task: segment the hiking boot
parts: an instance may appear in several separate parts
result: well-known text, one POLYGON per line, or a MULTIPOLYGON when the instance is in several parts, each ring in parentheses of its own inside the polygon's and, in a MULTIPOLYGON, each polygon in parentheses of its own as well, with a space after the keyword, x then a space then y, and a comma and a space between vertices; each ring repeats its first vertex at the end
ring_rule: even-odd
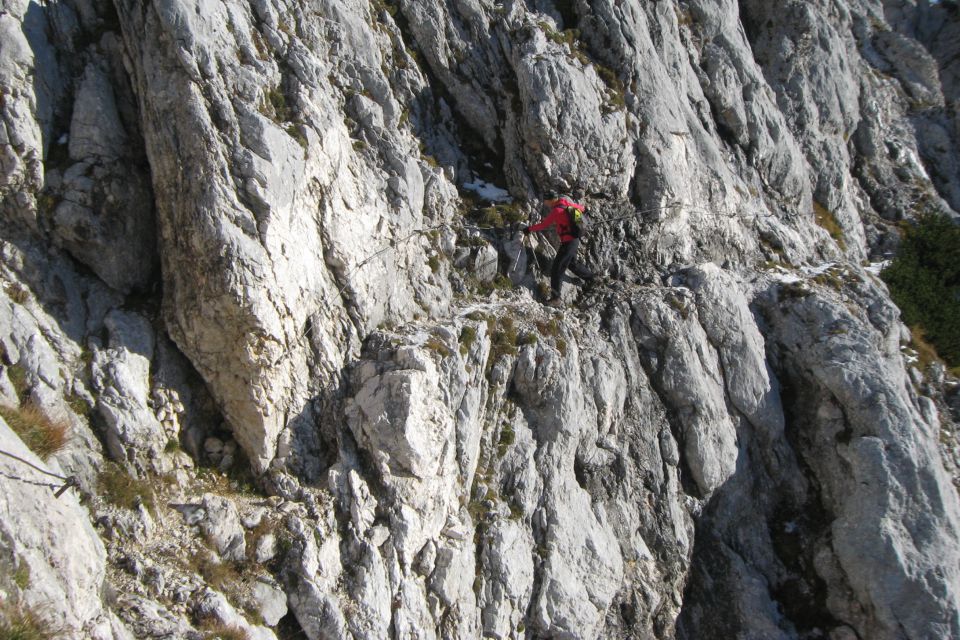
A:
POLYGON ((563 301, 558 295, 549 299, 545 304, 548 306, 555 308, 559 308, 563 307, 563 301))

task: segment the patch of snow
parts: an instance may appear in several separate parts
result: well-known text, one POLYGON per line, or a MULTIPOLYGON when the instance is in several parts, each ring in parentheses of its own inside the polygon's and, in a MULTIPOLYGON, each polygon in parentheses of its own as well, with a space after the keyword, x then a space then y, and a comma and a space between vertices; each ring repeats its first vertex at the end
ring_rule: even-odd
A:
POLYGON ((879 262, 871 263, 865 268, 866 271, 874 275, 879 276, 881 272, 885 269, 891 264, 891 260, 884 260, 879 262))
POLYGON ((827 273, 828 271, 837 266, 833 261, 816 266, 804 266, 800 268, 802 272, 807 275, 813 277, 827 273))
POLYGON ((775 265, 769 272, 776 281, 786 284, 794 284, 799 282, 803 279, 793 272, 779 265, 775 265))
POLYGON ((512 201, 512 198, 507 191, 492 184, 479 179, 474 180, 476 181, 464 183, 462 188, 475 193, 482 198, 492 202, 498 202, 503 203, 512 201))

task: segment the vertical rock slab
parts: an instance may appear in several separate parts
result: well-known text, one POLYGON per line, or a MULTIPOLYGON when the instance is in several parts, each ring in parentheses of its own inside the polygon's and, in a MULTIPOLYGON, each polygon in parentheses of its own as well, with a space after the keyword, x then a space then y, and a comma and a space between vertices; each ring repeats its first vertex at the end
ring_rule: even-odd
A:
POLYGON ((264 471, 276 454, 278 438, 291 419, 310 424, 311 404, 320 387, 335 379, 357 335, 395 314, 410 316, 424 308, 445 306, 446 286, 433 279, 425 257, 424 183, 420 165, 409 157, 410 140, 389 127, 399 116, 380 62, 378 32, 372 30, 365 7, 322 6, 319 16, 297 6, 278 11, 266 4, 177 0, 157 5, 120 1, 118 10, 131 60, 134 89, 138 97, 158 208, 166 319, 172 337, 205 378, 257 471, 264 471), (343 116, 346 98, 331 91, 330 74, 358 87, 350 108, 355 122, 370 130, 386 160, 386 173, 351 140, 343 116), (368 42, 360 51, 339 45, 357 39, 368 42))
MULTIPOLYGON (((818 557, 818 568, 832 591, 826 602, 835 617, 856 629, 861 637, 881 638, 916 637, 950 637, 960 635, 960 500, 944 469, 937 445, 939 425, 925 418, 900 362, 891 359, 881 350, 886 340, 853 316, 843 303, 820 295, 807 295, 770 311, 779 369, 790 383, 789 427, 801 438, 799 452, 813 473, 824 509, 831 514, 830 535, 818 557)), ((889 330, 900 331, 895 322, 889 330)))

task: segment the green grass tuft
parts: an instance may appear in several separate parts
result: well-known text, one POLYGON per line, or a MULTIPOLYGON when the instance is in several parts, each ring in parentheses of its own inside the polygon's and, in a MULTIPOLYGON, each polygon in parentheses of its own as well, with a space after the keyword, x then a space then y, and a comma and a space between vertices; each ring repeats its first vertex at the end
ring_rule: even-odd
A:
POLYGON ((31 572, 29 566, 25 561, 21 560, 19 565, 13 575, 14 582, 21 591, 26 590, 30 585, 31 572))
POLYGON ((98 493, 110 504, 123 508, 132 510, 143 504, 152 515, 156 513, 156 499, 150 481, 133 478, 120 466, 113 462, 107 462, 98 477, 98 493))

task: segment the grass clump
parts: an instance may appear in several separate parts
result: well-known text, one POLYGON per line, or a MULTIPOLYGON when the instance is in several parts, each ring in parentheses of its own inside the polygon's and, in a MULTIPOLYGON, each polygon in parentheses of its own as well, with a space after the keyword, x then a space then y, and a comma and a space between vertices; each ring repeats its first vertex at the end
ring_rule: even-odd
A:
POLYGON ((498 440, 498 453, 500 457, 503 457, 511 446, 516 442, 516 434, 511 424, 509 423, 504 423, 501 429, 498 440))
POLYGON ((223 593, 231 593, 243 579, 234 563, 218 561, 207 555, 203 554, 196 562, 194 569, 204 580, 208 584, 223 593))
POLYGON ((0 605, 0 640, 53 640, 61 636, 61 632, 41 615, 30 609, 23 608, 22 606, 7 603, 0 605))
POLYGON ((813 205, 815 221, 817 225, 826 230, 835 241, 841 250, 845 250, 846 248, 844 233, 834 213, 830 211, 822 204, 814 200, 813 205))
POLYGON ((31 572, 29 566, 25 561, 21 560, 20 564, 14 572, 13 577, 13 581, 21 591, 26 590, 30 585, 31 572))
POLYGON ((18 283, 6 284, 4 290, 7 296, 15 303, 21 305, 25 304, 29 299, 29 290, 18 283))
POLYGON ((431 336, 425 344, 426 348, 438 354, 443 358, 448 358, 451 354, 451 352, 444 342, 438 336, 431 336))
POLYGON ((292 113, 287 101, 286 95, 280 86, 267 89, 264 95, 264 102, 261 106, 260 111, 266 116, 270 118, 277 123, 282 123, 291 122, 292 118, 292 113))
POLYGON ((12 430, 17 433, 24 444, 41 458, 46 459, 64 447, 69 439, 70 428, 67 422, 59 420, 52 420, 48 417, 37 407, 31 403, 27 403, 19 408, 0 407, 0 414, 12 430))
POLYGON ((944 214, 927 214, 920 217, 915 224, 905 227, 901 246, 890 266, 882 271, 881 277, 888 285, 892 298, 901 310, 904 322, 913 328, 915 344, 929 344, 938 356, 953 370, 960 368, 960 227, 944 214))
POLYGON ((199 628, 202 634, 203 640, 250 640, 250 636, 244 629, 212 621, 207 621, 199 628))
POLYGON ((18 398, 22 401, 26 396, 29 386, 27 380, 25 369, 19 365, 11 365, 6 368, 6 373, 8 378, 15 390, 18 398))
POLYGON ((473 326, 467 325, 462 328, 459 339, 460 343, 468 349, 474 344, 477 336, 477 329, 473 326))
POLYGON ((113 462, 108 462, 98 476, 98 493, 110 504, 123 508, 133 510, 143 504, 152 515, 156 513, 156 500, 150 482, 132 477, 119 465, 113 462))
POLYGON ((493 319, 488 319, 488 326, 491 337, 491 345, 489 358, 488 362, 491 367, 501 358, 508 355, 512 356, 517 354, 517 329, 512 318, 507 316, 500 319, 499 324, 493 319))
POLYGON ((538 342, 538 337, 536 333, 531 332, 527 332, 520 337, 517 342, 518 346, 522 346, 533 345, 538 342))
POLYGON ((472 217, 478 224, 493 227, 499 227, 504 226, 504 219, 500 211, 495 205, 478 210, 472 217))

